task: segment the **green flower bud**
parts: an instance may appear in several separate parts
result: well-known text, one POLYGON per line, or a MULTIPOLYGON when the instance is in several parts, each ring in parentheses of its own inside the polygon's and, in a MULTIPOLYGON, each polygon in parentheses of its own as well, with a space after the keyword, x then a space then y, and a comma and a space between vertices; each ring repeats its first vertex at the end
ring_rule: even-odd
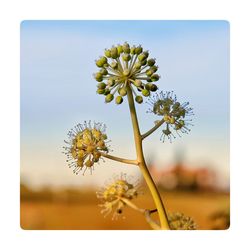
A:
POLYGON ((98 60, 102 63, 103 66, 105 63, 107 63, 107 58, 103 56, 98 60))
POLYGON ((137 55, 141 54, 143 50, 140 44, 137 48, 136 46, 135 52, 137 55))
POLYGON ((153 74, 151 77, 151 79, 154 83, 154 81, 158 81, 159 79, 160 78, 158 74, 153 74))
POLYGON ((141 61, 141 65, 143 66, 147 64, 147 60, 143 60, 145 61, 141 61))
POLYGON ((145 51, 141 54, 144 54, 146 57, 147 59, 149 55, 149 52, 147 51, 145 51))
POLYGON ((148 67, 149 65, 150 67, 154 65, 155 63, 155 59, 151 59, 153 58, 149 59, 147 63, 148 63, 148 67))
POLYGON ((137 78, 134 82, 134 85, 137 87, 141 87, 142 85, 142 81, 138 79, 137 78))
POLYGON ((126 68, 123 72, 124 77, 125 76, 128 76, 130 73, 131 72, 127 69, 126 68))
POLYGON ((154 65, 151 67, 150 66, 150 70, 151 70, 155 73, 158 69, 158 67, 154 65))
POLYGON ((96 60, 95 62, 97 67, 102 67, 103 66, 100 60, 96 60))
POLYGON ((150 89, 150 91, 154 92, 157 91, 158 87, 154 84, 151 84, 150 89))
POLYGON ((100 89, 105 89, 106 88, 106 84, 103 82, 101 82, 96 86, 100 89))
POLYGON ((114 98, 113 94, 108 94, 105 99, 106 104, 107 103, 111 102, 114 98))
POLYGON ((130 51, 130 47, 128 43, 126 41, 123 45, 123 51, 124 53, 128 53, 129 55, 130 51))
POLYGON ((118 57, 118 52, 117 48, 113 46, 111 49, 111 56, 114 60, 115 59, 118 57))
POLYGON ((111 87, 113 87, 114 86, 116 82, 115 83, 115 79, 111 78, 109 78, 107 82, 107 84, 111 87))
POLYGON ((127 62, 131 59, 131 55, 126 53, 124 55, 123 53, 122 59, 126 62, 127 62))
POLYGON ((139 70, 141 68, 142 64, 140 62, 136 62, 134 66, 135 68, 135 69, 139 70))
POLYGON ((137 54, 135 52, 136 48, 137 47, 133 46, 130 48, 130 52, 132 55, 137 54))
POLYGON ((142 53, 138 56, 138 60, 142 62, 143 61, 148 57, 144 56, 146 55, 142 53))
POLYGON ((148 97, 150 95, 150 91, 146 89, 143 89, 142 91, 142 95, 146 97, 148 97))
POLYGON ((138 95, 138 96, 135 97, 135 101, 140 104, 143 102, 143 97, 138 95))
POLYGON ((117 69, 118 67, 118 63, 114 61, 113 62, 112 61, 110 65, 113 69, 117 69))
POLYGON ((104 53, 106 57, 110 58, 111 56, 111 50, 107 49, 106 48, 104 53))
POLYGON ((146 69, 146 74, 147 76, 151 76, 154 72, 152 70, 148 69, 147 71, 146 69))
POLYGON ((118 104, 120 104, 124 101, 123 100, 122 96, 117 96, 115 101, 117 105, 118 104))
POLYGON ((151 85, 151 83, 147 83, 145 86, 145 90, 146 89, 150 91, 152 83, 151 85))
POLYGON ((98 94, 104 94, 105 93, 105 89, 98 88, 97 91, 98 94))
POLYGON ((127 92, 126 88, 120 88, 118 91, 118 93, 122 96, 126 96, 127 92))
POLYGON ((99 72, 97 73, 96 73, 94 77, 95 77, 96 81, 101 82, 103 79, 103 77, 101 73, 99 72))
POLYGON ((103 75, 107 75, 108 73, 108 71, 104 68, 103 67, 100 71, 101 74, 103 75))
POLYGON ((110 94, 110 90, 107 88, 106 87, 104 94, 104 95, 108 96, 106 95, 110 94))
POLYGON ((117 47, 118 55, 120 56, 121 53, 123 53, 123 46, 122 45, 118 45, 117 47))

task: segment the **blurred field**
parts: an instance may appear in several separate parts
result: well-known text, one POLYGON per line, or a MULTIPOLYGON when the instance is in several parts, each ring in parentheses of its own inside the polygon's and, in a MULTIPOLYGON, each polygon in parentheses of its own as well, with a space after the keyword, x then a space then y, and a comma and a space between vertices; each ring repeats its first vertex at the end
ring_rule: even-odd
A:
MULTIPOLYGON (((121 218, 117 220, 112 221, 110 216, 104 218, 100 213, 99 200, 96 198, 95 191, 89 190, 88 192, 71 194, 72 199, 65 198, 65 195, 59 194, 52 196, 48 199, 48 194, 45 194, 46 199, 38 198, 28 199, 21 195, 20 224, 23 229, 57 229, 61 230, 66 229, 75 229, 73 230, 86 229, 90 230, 99 229, 112 229, 130 229, 134 230, 141 229, 150 229, 150 228, 141 214, 128 208, 124 210, 125 219, 121 218)), ((162 196, 168 208, 171 212, 178 211, 192 217, 198 225, 198 229, 224 229, 226 226, 222 219, 211 220, 211 216, 215 213, 229 209, 229 194, 224 193, 208 192, 176 191, 166 192, 162 190, 162 196)), ((154 207, 150 194, 146 193, 138 198, 135 203, 140 207, 153 209, 154 207)))

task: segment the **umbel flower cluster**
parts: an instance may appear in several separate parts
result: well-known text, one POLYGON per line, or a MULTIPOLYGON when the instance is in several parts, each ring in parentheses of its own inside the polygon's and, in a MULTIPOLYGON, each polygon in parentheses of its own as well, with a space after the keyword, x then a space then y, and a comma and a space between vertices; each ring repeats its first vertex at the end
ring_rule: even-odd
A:
POLYGON ((185 102, 181 105, 177 100, 176 95, 173 94, 173 91, 169 92, 165 92, 165 93, 161 91, 159 94, 157 93, 152 97, 149 98, 148 102, 151 107, 147 112, 153 113, 158 116, 163 117, 164 121, 166 125, 165 129, 162 130, 162 134, 161 139, 164 143, 166 137, 171 141, 175 136, 173 132, 180 136, 180 132, 187 133, 191 130, 187 127, 193 124, 189 122, 193 120, 186 118, 193 115, 193 109, 189 107, 189 102, 185 102))
POLYGON ((178 212, 174 212, 176 213, 170 213, 168 214, 168 218, 170 225, 171 230, 194 230, 198 227, 197 226, 193 219, 190 217, 178 212))
POLYGON ((131 88, 137 103, 143 103, 143 97, 149 97, 151 92, 155 92, 158 88, 155 82, 159 80, 160 76, 156 73, 159 67, 155 65, 156 61, 152 58, 149 58, 149 51, 143 51, 142 46, 131 46, 126 42, 122 45, 113 46, 111 49, 106 49, 104 55, 99 58, 96 62, 97 67, 99 67, 99 71, 93 75, 98 83, 97 88, 97 93, 105 96, 105 102, 108 103, 112 101, 116 95, 115 101, 117 105, 123 103, 123 99, 127 94, 127 87, 131 88))
POLYGON ((103 208, 102 209, 101 213, 103 213, 105 217, 106 216, 112 212, 114 210, 113 216, 112 219, 117 219, 119 215, 121 215, 126 205, 128 200, 130 200, 134 199, 140 194, 138 182, 131 180, 131 176, 129 179, 126 174, 122 173, 120 176, 116 176, 110 183, 108 183, 101 189, 97 192, 97 197, 104 203, 99 206, 103 208))
POLYGON ((86 122, 83 124, 78 124, 72 129, 68 132, 68 141, 64 142, 68 145, 64 149, 68 159, 68 163, 69 167, 74 167, 74 173, 78 174, 82 170, 85 172, 88 168, 92 172, 93 167, 95 163, 99 162, 102 155, 108 153, 107 138, 105 131, 106 127, 101 123, 94 123, 92 126, 91 122, 86 122))

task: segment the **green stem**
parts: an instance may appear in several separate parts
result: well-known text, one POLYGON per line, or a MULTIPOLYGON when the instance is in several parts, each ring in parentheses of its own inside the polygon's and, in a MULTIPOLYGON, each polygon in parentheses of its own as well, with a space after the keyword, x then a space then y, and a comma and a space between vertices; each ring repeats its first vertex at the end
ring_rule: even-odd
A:
POLYGON ((143 153, 142 144, 142 136, 141 136, 137 117, 132 91, 128 83, 127 88, 127 94, 130 111, 132 123, 133 127, 135 144, 136 148, 137 158, 138 164, 145 180, 151 193, 157 209, 158 211, 160 221, 161 225, 161 229, 170 229, 169 226, 165 209, 159 193, 155 184, 147 168, 143 153))

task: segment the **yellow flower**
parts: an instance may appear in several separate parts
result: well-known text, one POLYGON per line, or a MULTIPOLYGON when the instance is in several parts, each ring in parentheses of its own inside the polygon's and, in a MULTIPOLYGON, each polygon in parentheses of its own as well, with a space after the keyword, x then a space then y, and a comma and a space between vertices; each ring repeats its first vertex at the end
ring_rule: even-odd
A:
POLYGON ((123 210, 126 205, 124 201, 125 199, 130 200, 135 199, 141 192, 139 189, 139 183, 132 180, 131 177, 127 177, 127 175, 123 173, 118 176, 115 177, 111 182, 107 184, 97 192, 97 196, 100 200, 101 198, 102 204, 99 206, 102 207, 101 213, 103 213, 105 217, 109 214, 114 210, 113 216, 112 219, 117 219, 119 215, 123 213, 123 210))
POLYGON ((166 125, 166 128, 162 130, 162 134, 161 139, 164 143, 166 137, 172 141, 172 138, 175 138, 174 132, 179 136, 181 136, 179 132, 183 133, 187 133, 191 130, 187 127, 193 124, 190 123, 191 119, 185 119, 189 116, 193 116, 193 109, 189 107, 189 103, 187 102, 180 104, 177 100, 176 96, 172 92, 165 92, 165 93, 161 91, 158 95, 158 93, 153 96, 149 98, 147 103, 152 107, 148 111, 148 113, 153 113, 156 115, 163 117, 166 125))
POLYGON ((91 174, 95 163, 99 162, 100 158, 101 158, 102 154, 108 153, 107 138, 105 131, 106 127, 101 123, 94 123, 92 126, 91 122, 84 122, 84 124, 79 124, 69 131, 68 136, 68 141, 64 142, 68 145, 64 147, 65 151, 64 153, 67 155, 67 160, 69 166, 74 168, 73 172, 77 174, 83 169, 83 175, 87 169, 90 169, 91 174))
POLYGON ((175 213, 170 213, 168 214, 168 218, 170 225, 171 230, 195 230, 197 228, 196 224, 192 218, 184 215, 184 214, 177 212, 173 212, 175 213))

